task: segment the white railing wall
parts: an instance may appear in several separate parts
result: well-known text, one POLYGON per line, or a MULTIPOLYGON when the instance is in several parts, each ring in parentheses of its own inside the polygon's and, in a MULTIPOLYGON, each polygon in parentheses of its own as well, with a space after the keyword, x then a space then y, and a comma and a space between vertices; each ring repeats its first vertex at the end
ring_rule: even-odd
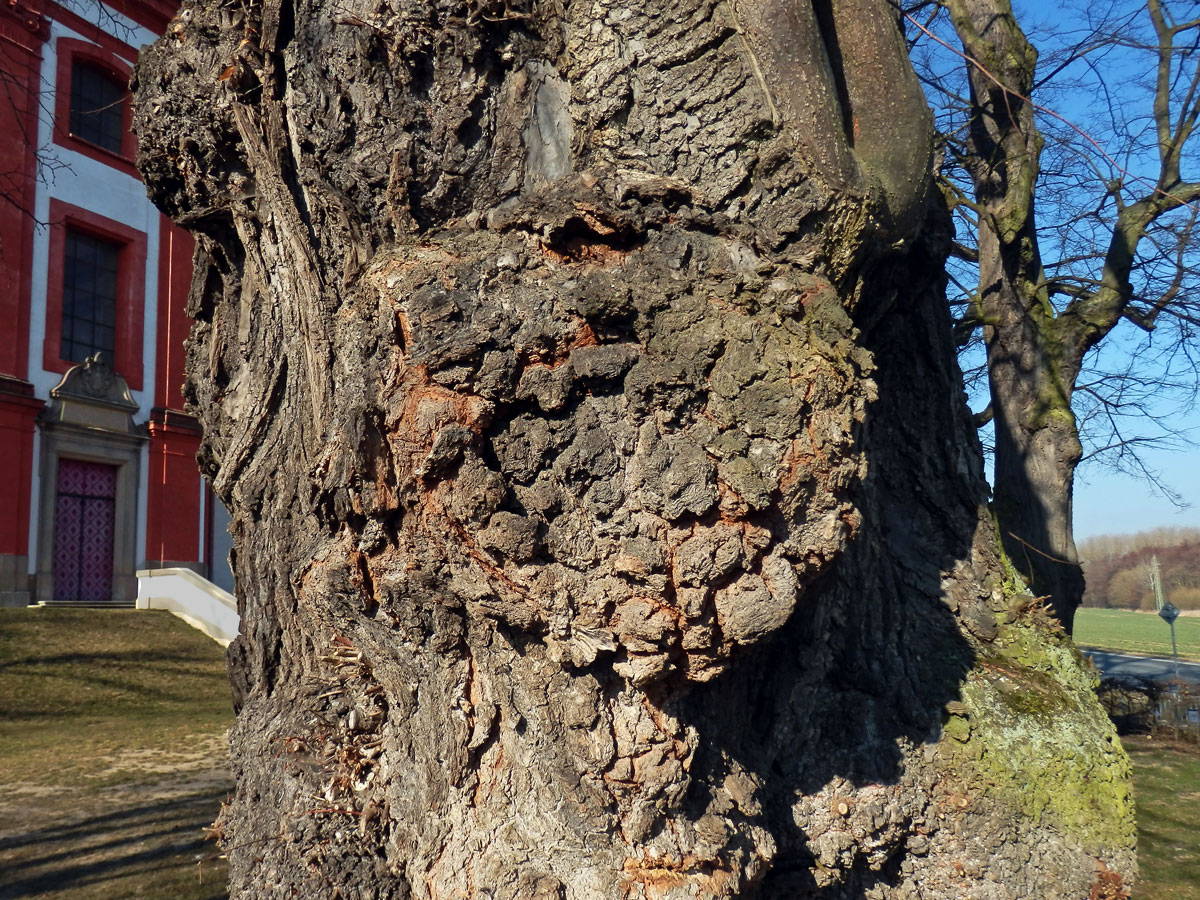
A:
POLYGON ((138 594, 136 604, 138 609, 166 609, 226 647, 238 635, 239 619, 234 596, 188 568, 165 568, 138 571, 138 594))

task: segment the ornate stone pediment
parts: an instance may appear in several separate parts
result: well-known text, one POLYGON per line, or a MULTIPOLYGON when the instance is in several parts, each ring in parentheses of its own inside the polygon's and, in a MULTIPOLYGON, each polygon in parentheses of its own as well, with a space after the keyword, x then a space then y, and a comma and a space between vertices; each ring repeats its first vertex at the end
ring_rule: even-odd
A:
POLYGON ((67 424, 119 434, 134 435, 141 431, 132 421, 138 407, 124 378, 113 370, 98 353, 67 371, 60 382, 50 391, 51 401, 43 418, 48 422, 67 424))

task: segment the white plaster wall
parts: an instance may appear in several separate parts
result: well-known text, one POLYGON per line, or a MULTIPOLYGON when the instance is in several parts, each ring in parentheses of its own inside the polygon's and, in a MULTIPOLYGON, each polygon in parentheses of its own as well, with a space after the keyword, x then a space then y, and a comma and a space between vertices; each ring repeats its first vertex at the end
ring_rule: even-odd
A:
MULTIPOLYGON (((29 377, 37 397, 48 402, 50 390, 62 379, 59 373, 46 371, 42 365, 46 325, 46 302, 50 267, 48 230, 50 199, 57 199, 121 223, 146 234, 146 263, 143 286, 144 306, 142 343, 143 387, 130 393, 139 407, 134 421, 145 422, 153 404, 156 355, 159 230, 159 214, 146 197, 143 183, 135 177, 53 142, 53 120, 58 62, 57 43, 60 38, 88 39, 64 24, 52 20, 49 40, 43 47, 41 113, 39 123, 38 144, 44 154, 52 156, 60 165, 47 172, 48 183, 37 183, 33 213, 40 224, 34 234, 29 343, 29 377)), ((123 42, 138 48, 153 41, 157 36, 99 1, 72 4, 72 11, 123 42)), ((33 481, 31 495, 29 565, 31 574, 36 571, 40 497, 40 433, 35 432, 33 481)), ((147 449, 143 448, 137 507, 138 520, 137 555, 140 560, 145 548, 148 471, 147 449)))
POLYGON ((86 21, 131 46, 139 48, 154 41, 158 36, 99 0, 78 0, 67 5, 71 11, 86 21))
MULTIPOLYGON (((43 91, 38 140, 42 150, 63 165, 47 173, 51 182, 37 184, 34 213, 39 223, 48 223, 51 198, 83 208, 145 233, 147 254, 144 279, 143 388, 132 392, 141 418, 148 414, 153 401, 157 322, 157 288, 159 237, 159 214, 146 197, 143 182, 95 159, 53 143, 53 123, 57 70, 57 42, 61 38, 87 39, 59 22, 51 22, 50 39, 45 46, 41 74, 43 91)), ((30 376, 37 396, 45 400, 62 376, 42 368, 43 346, 46 330, 46 300, 49 270, 49 231, 44 225, 35 230, 29 345, 30 376)), ((114 11, 92 3, 82 5, 76 11, 125 42, 139 46, 153 40, 155 36, 114 11)))

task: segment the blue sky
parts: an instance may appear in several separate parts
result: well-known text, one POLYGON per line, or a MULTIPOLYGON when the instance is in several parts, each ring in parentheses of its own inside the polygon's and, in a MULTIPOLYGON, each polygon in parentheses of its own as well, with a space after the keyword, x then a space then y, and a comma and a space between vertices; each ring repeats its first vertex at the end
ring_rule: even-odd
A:
MULTIPOLYGON (((1109 234, 1103 223, 1113 213, 1110 203, 1099 217, 1088 213, 1102 183, 1096 176, 1121 176, 1131 196, 1143 192, 1136 175, 1149 176, 1151 186, 1158 172, 1158 151, 1151 119, 1154 58, 1147 48, 1156 46, 1144 0, 1063 0, 1049 5, 1037 0, 1013 0, 1018 21, 1040 52, 1041 72, 1056 71, 1053 81, 1039 85, 1035 98, 1090 134, 1087 141, 1049 115, 1039 116, 1047 141, 1042 170, 1052 172, 1039 202, 1044 260, 1072 258, 1080 248, 1107 246, 1109 234), (1060 69, 1064 48, 1089 48, 1060 69), (1105 148, 1102 156, 1089 141, 1092 137, 1105 148), (1073 164, 1086 157, 1090 160, 1082 169, 1073 164)), ((1138 466, 1128 457, 1119 461, 1111 451, 1082 462, 1075 481, 1074 525, 1077 541, 1100 534, 1127 534, 1163 526, 1200 526, 1200 411, 1189 393, 1197 383, 1197 364, 1178 351, 1180 335, 1196 347, 1196 327, 1164 320, 1152 336, 1124 322, 1089 357, 1076 394, 1076 413, 1082 424, 1085 454, 1133 439, 1144 467, 1155 474, 1166 491, 1156 490, 1152 479, 1131 474, 1138 466), (1111 406, 1090 402, 1085 385, 1091 379, 1111 406), (1122 372, 1133 372, 1135 377, 1120 381, 1122 372)), ((961 60, 926 41, 934 71, 961 72, 961 60)), ((1184 152, 1183 179, 1196 179, 1197 150, 1193 145, 1184 152)), ((1167 14, 1194 15, 1193 0, 1166 0, 1167 14)), ((978 411, 987 405, 986 388, 975 387, 970 407, 978 411)), ((961 276, 966 286, 975 283, 968 269, 961 276)), ((978 349, 964 365, 982 362, 978 349)), ((944 31, 949 44, 956 45, 952 32, 944 31)), ((1087 267, 1079 275, 1093 277, 1087 267)))
MULTIPOLYGON (((1146 369, 1171 373, 1166 379, 1182 387, 1173 397, 1166 391, 1146 398, 1151 412, 1160 417, 1159 425, 1128 419, 1126 436, 1175 434, 1167 447, 1142 447, 1138 454, 1148 469, 1160 476, 1161 484, 1187 506, 1182 508, 1154 487, 1150 479, 1115 470, 1101 462, 1085 460, 1078 472, 1075 487, 1074 523, 1077 541, 1099 534, 1126 534, 1162 526, 1200 526, 1200 410, 1187 396, 1189 383, 1196 384, 1196 365, 1183 354, 1170 353, 1171 334, 1157 334, 1150 338, 1125 324, 1123 333, 1110 335, 1103 350, 1104 368, 1119 371, 1131 351, 1141 345, 1140 364, 1146 369)), ((1102 135, 1104 116, 1088 115, 1087 106, 1094 111, 1102 91, 1111 93, 1118 106, 1128 104, 1149 113, 1149 92, 1135 86, 1153 70, 1153 57, 1117 45, 1097 54, 1091 70, 1065 73, 1081 80, 1072 88, 1045 97, 1057 110, 1102 135)), ((1018 15, 1035 31, 1058 32, 1067 44, 1082 37, 1090 27, 1115 28, 1123 38, 1132 38, 1135 30, 1152 43, 1144 0, 1069 0, 1051 5, 1019 0, 1018 15)), ((1106 149, 1134 171, 1145 165, 1147 174, 1157 173, 1155 154, 1121 156, 1122 139, 1104 135, 1106 149)), ((1195 14, 1191 2, 1168 2, 1167 13, 1187 18, 1195 14)), ((1195 141, 1184 164, 1183 178, 1195 177, 1195 141)))
MULTIPOLYGON (((1083 466, 1075 485, 1075 535, 1077 541, 1100 534, 1127 534, 1161 526, 1183 526, 1200 527, 1200 450, 1193 445, 1177 451, 1157 451, 1146 454, 1149 464, 1162 473, 1164 483, 1180 495, 1190 506, 1182 510, 1165 498, 1153 491, 1147 481, 1095 466, 1083 466)), ((1199 418, 1193 410, 1191 420, 1199 418)))
MULTIPOLYGON (((1077 541, 1099 534, 1128 534, 1162 526, 1200 526, 1200 410, 1190 393, 1197 380, 1195 363, 1182 353, 1170 354, 1170 339, 1162 340, 1160 335, 1148 336, 1124 323, 1090 359, 1101 357, 1105 369, 1119 371, 1124 365, 1175 386, 1174 390, 1163 388, 1149 390, 1144 400, 1149 416, 1129 415, 1118 422, 1122 437, 1144 436, 1161 440, 1161 444, 1141 444, 1137 455, 1146 470, 1154 474, 1162 489, 1157 488, 1152 478, 1130 473, 1137 466, 1126 464, 1118 471, 1111 458, 1084 459, 1078 471, 1075 486, 1074 524, 1077 541)), ((1113 434, 1084 435, 1085 453, 1095 449, 1096 444, 1114 440, 1113 434)), ((1077 402, 1077 415, 1084 415, 1083 405, 1077 402)))

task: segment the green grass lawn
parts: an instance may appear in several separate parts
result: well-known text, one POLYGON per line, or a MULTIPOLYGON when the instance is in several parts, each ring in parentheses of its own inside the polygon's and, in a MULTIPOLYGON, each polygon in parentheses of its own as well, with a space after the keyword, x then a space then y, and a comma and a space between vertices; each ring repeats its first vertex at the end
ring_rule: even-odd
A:
MULTIPOLYGON (((1172 651, 1170 628, 1167 623, 1156 615, 1119 610, 1080 608, 1076 613, 1074 639, 1078 645, 1151 656, 1170 657, 1172 651)), ((1200 662, 1200 617, 1179 617, 1175 623, 1176 639, 1180 658, 1200 662)))
POLYGON ((1143 737, 1125 737, 1122 741, 1133 762, 1139 833, 1138 849, 1140 877, 1137 889, 1133 893, 1134 900, 1200 900, 1200 751, 1194 746, 1143 737))
POLYGON ((215 900, 225 897, 225 866, 203 834, 233 786, 225 763, 224 734, 233 721, 223 651, 215 642, 167 613, 129 610, 1 609, 0 614, 0 899, 103 900, 139 897, 178 900, 215 900))

